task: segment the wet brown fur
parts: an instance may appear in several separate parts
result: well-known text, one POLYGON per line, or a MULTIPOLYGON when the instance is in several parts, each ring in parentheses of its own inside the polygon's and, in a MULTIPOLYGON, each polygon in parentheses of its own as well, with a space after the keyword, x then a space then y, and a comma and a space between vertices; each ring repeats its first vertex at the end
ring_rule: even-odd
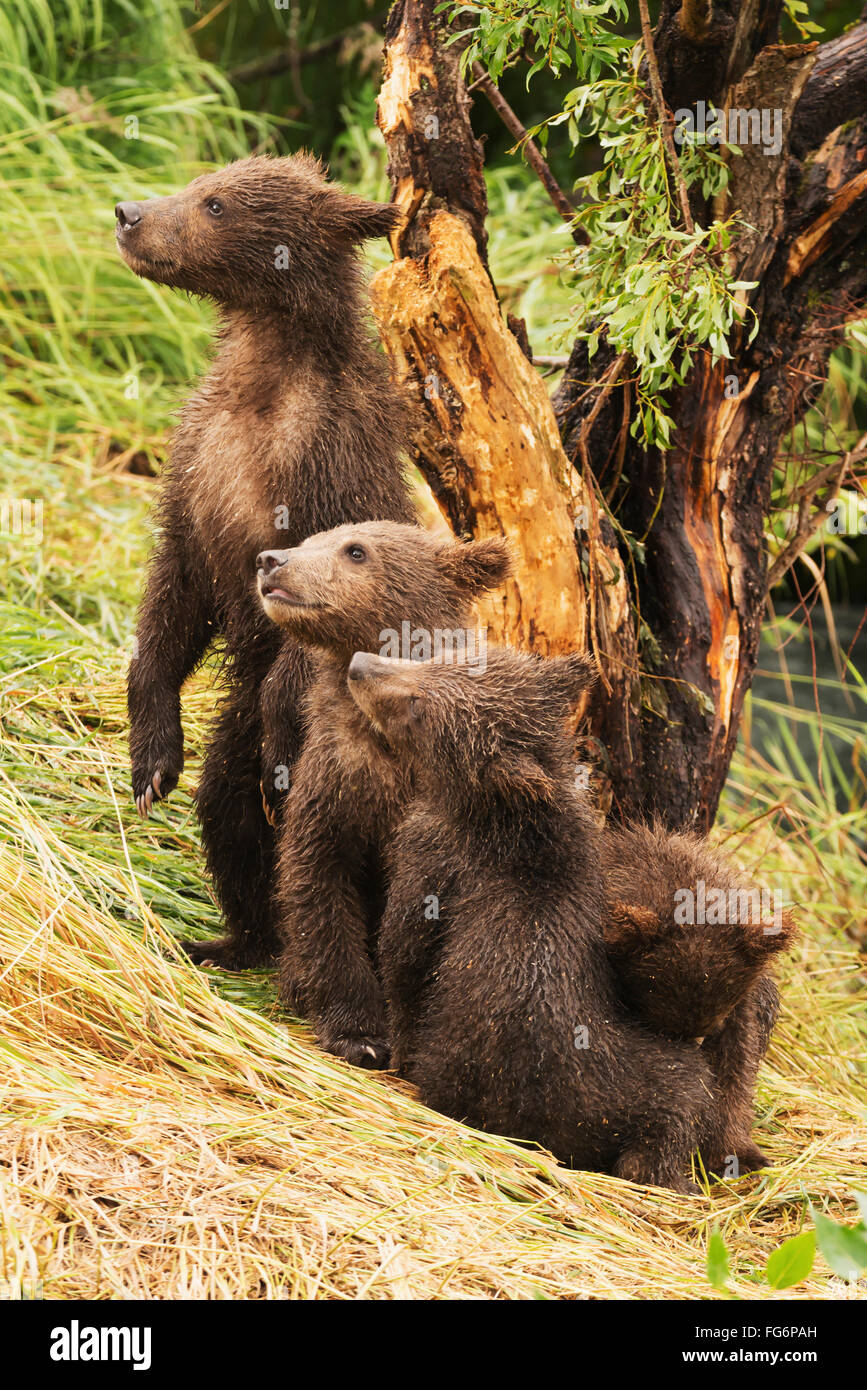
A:
POLYGON ((118 246, 137 275, 216 300, 220 317, 213 367, 182 410, 158 506, 159 536, 149 569, 128 683, 133 791, 141 812, 174 788, 184 762, 179 690, 218 636, 225 640, 224 695, 210 738, 196 798, 204 848, 229 933, 221 942, 187 943, 193 959, 210 958, 229 968, 256 965, 279 950, 270 904, 275 839, 262 806, 262 783, 273 815, 279 807, 279 779, 295 762, 302 735, 300 709, 309 674, 302 651, 290 643, 281 654, 280 681, 267 680, 282 637, 261 611, 255 587, 255 556, 267 546, 295 546, 303 537, 347 521, 381 518, 409 521, 413 513, 397 457, 404 428, 402 402, 365 327, 358 245, 365 237, 384 235, 395 223, 395 209, 359 199, 328 183, 315 159, 252 157, 199 177, 178 195, 118 206, 118 246))
MULTIPOLYGON (((450 626, 464 612, 468 596, 443 589, 443 569, 450 556, 466 568, 477 550, 443 545, 414 527, 347 527, 309 541, 292 555, 274 554, 259 579, 272 590, 287 582, 293 596, 321 606, 309 610, 266 597, 266 610, 300 639, 319 648, 316 685, 311 693, 310 744, 296 779, 280 877, 287 945, 283 960, 283 998, 300 1012, 311 1012, 323 1044, 363 1065, 384 1064, 388 1048, 380 988, 373 967, 377 926, 386 889, 382 850, 402 816, 413 787, 406 760, 348 697, 345 678, 352 651, 381 647, 384 629, 409 619, 412 627, 450 626), (362 565, 353 565, 339 553, 359 541, 371 553, 362 565)), ((691 1040, 708 1033, 702 1048, 717 1080, 716 1102, 705 1114, 703 1156, 714 1172, 759 1166, 765 1159, 750 1140, 756 1074, 776 1012, 776 988, 749 951, 744 975, 742 932, 698 936, 678 927, 662 969, 648 971, 648 943, 660 946, 658 910, 667 905, 671 919, 675 891, 703 875, 708 883, 728 882, 729 866, 696 837, 670 836, 658 829, 608 828, 597 843, 605 868, 606 942, 626 1009, 654 1031, 691 1040), (710 1016, 695 1013, 699 1001, 707 997, 710 1016)), ((489 566, 503 563, 483 545, 478 584, 495 582, 489 566)), ((476 737, 470 720, 466 738, 471 752, 476 737)))
POLYGON ((385 1066, 389 1057, 385 1004, 375 965, 378 927, 385 900, 384 853, 411 794, 411 777, 373 724, 358 709, 347 688, 347 670, 355 650, 381 648, 386 630, 400 632, 402 622, 426 631, 464 626, 476 595, 502 581, 509 567, 505 542, 495 539, 463 543, 442 540, 417 526, 371 523, 344 527, 310 538, 295 549, 262 556, 258 582, 267 614, 310 651, 315 676, 304 706, 306 734, 280 828, 277 898, 284 949, 281 961, 281 997, 286 1005, 310 1018, 322 1047, 362 1066, 385 1066))
POLYGON ((688 1189, 689 1156, 707 1133, 715 1082, 707 1059, 696 1045, 653 1035, 623 1005, 604 942, 608 903, 602 864, 602 834, 576 781, 563 723, 569 707, 589 684, 587 659, 574 656, 545 661, 506 649, 489 652, 485 670, 431 663, 397 663, 359 652, 350 666, 350 690, 364 713, 375 722, 415 781, 416 796, 388 851, 389 894, 379 944, 395 1061, 428 1104, 475 1126, 543 1144, 565 1162, 614 1173, 637 1182, 688 1189))
POLYGON ((776 986, 770 972, 774 956, 790 948, 797 931, 791 911, 761 915, 748 895, 759 892, 758 886, 697 835, 667 833, 659 826, 610 827, 603 839, 603 862, 610 905, 606 941, 624 1001, 652 1030, 677 1038, 703 1039, 702 1048, 713 1068, 718 1087, 712 1134, 705 1141, 703 1157, 710 1171, 732 1173, 765 1165, 767 1160, 751 1139, 756 1078, 779 1008, 776 986), (690 890, 697 898, 699 881, 726 894, 725 921, 681 922, 676 919, 678 890, 690 890))

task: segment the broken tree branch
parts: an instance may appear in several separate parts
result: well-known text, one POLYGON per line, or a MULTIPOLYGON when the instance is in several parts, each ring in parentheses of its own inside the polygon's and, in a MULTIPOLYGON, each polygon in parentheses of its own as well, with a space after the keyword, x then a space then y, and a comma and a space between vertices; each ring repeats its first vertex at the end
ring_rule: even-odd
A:
POLYGON ((684 0, 678 16, 679 25, 689 39, 695 42, 699 42, 708 36, 712 27, 713 17, 713 5, 712 0, 684 0))
POLYGON ((826 136, 840 125, 864 115, 867 110, 867 23, 860 23, 845 34, 820 46, 816 52, 815 62, 793 116, 790 151, 801 160, 810 152, 819 149, 826 136))

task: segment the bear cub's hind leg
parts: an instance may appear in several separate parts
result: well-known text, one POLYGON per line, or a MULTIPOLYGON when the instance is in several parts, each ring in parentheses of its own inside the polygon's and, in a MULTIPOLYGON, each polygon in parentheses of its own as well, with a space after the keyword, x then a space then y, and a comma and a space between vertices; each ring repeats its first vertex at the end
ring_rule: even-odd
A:
POLYGON ((261 740, 258 712, 258 694, 236 686, 222 708, 208 748, 196 798, 206 860, 229 933, 223 939, 182 942, 187 955, 197 964, 211 963, 227 970, 240 970, 273 965, 281 949, 275 928, 273 907, 274 835, 263 813, 258 752, 261 740))

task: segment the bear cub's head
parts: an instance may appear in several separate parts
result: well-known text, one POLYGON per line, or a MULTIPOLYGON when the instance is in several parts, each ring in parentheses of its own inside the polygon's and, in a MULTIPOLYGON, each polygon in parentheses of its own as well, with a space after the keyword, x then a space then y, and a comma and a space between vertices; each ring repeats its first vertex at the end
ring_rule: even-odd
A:
POLYGON ((347 524, 307 538, 296 549, 263 552, 257 559, 259 593, 266 614, 300 642, 333 653, 347 662, 355 651, 403 651, 408 643, 425 638, 435 644, 438 634, 454 629, 466 619, 476 596, 502 582, 511 569, 507 545, 501 537, 464 542, 441 538, 419 526, 386 521, 347 524))
POLYGON ((292 307, 300 311, 316 300, 358 242, 390 232, 398 217, 397 209, 348 194, 326 181, 321 163, 306 154, 287 157, 252 156, 196 178, 179 194, 116 204, 116 240, 123 259, 141 277, 214 299, 227 307, 292 307))
POLYGON ((497 798, 564 803, 576 782, 564 720, 591 687, 595 678, 591 661, 581 653, 545 659, 507 648, 490 648, 480 659, 451 662, 447 660, 405 661, 357 651, 349 665, 348 686, 354 700, 391 746, 410 761, 422 785, 460 803, 497 798))

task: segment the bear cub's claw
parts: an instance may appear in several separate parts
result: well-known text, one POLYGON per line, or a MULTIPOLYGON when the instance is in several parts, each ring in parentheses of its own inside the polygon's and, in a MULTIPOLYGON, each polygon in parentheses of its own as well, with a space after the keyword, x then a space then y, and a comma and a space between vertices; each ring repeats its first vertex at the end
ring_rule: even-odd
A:
POLYGON ((708 1174, 718 1177, 735 1179, 771 1166, 772 1162, 752 1140, 746 1140, 734 1146, 731 1154, 708 1158, 705 1163, 708 1174), (733 1173, 730 1166, 733 1157, 737 1162, 737 1170, 733 1173))
POLYGON ((186 954, 194 964, 204 967, 211 966, 232 972, 275 965, 274 957, 242 948, 230 937, 209 940, 183 940, 179 943, 186 954))
POLYGON ((175 727, 153 729, 134 720, 130 729, 132 790, 138 814, 143 818, 147 817, 156 801, 164 800, 176 787, 184 767, 184 744, 182 728, 179 721, 175 727))
POLYGON ((265 817, 271 827, 276 829, 277 825, 277 812, 275 807, 269 802, 264 781, 260 781, 260 788, 262 800, 262 806, 265 817))
POLYGON ((741 1172, 753 1172, 772 1165, 772 1162, 759 1147, 750 1141, 748 1141, 737 1150, 736 1154, 741 1172))
POLYGON ((160 767, 149 777, 145 778, 143 787, 140 777, 134 777, 133 782, 134 799, 139 816, 144 819, 148 816, 155 802, 162 800, 178 785, 179 773, 169 767, 160 767))
POLYGON ((389 1043, 385 1038, 360 1034, 348 1034, 329 1039, 326 1050, 356 1066, 366 1069, 385 1069, 389 1066, 390 1054, 389 1043))

